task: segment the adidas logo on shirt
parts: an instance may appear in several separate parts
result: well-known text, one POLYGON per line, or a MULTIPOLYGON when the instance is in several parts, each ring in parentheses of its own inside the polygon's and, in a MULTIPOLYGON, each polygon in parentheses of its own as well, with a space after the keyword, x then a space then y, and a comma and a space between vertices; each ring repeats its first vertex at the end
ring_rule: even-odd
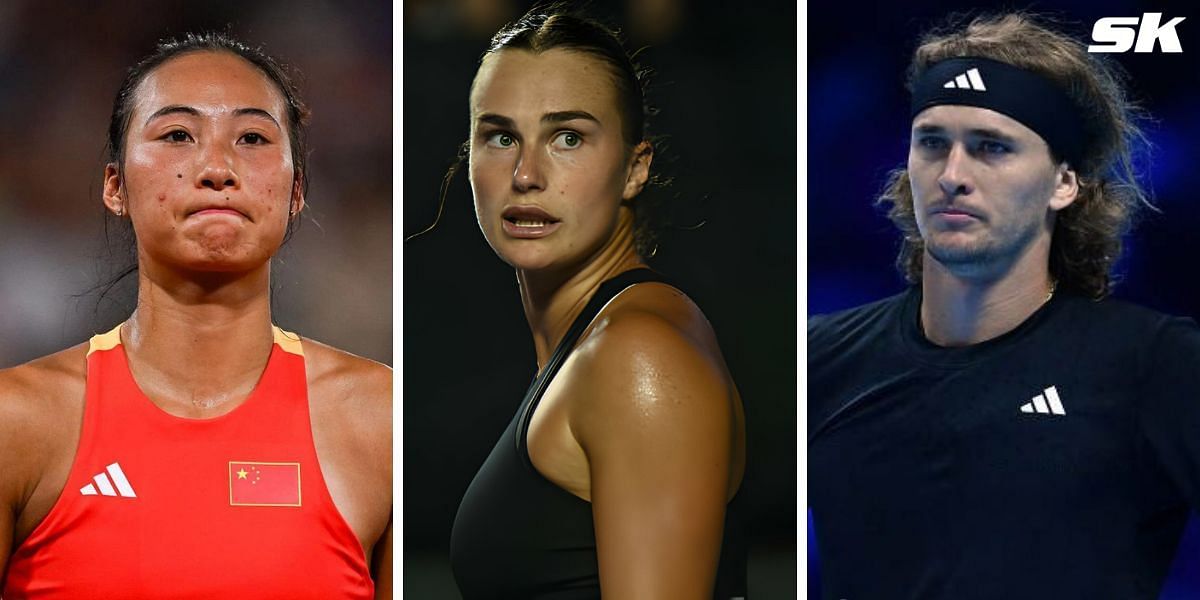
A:
POLYGON ((80 488, 80 494, 87 495, 119 496, 129 498, 136 498, 136 494, 118 463, 114 462, 106 467, 106 470, 93 477, 94 484, 90 483, 80 488))
POLYGON ((983 92, 987 89, 977 68, 972 68, 964 73, 958 75, 953 79, 945 83, 942 87, 953 89, 965 89, 983 92))
POLYGON ((1021 412, 1026 413, 1065 415, 1065 410, 1055 387, 1052 386, 1045 389, 1042 394, 1033 397, 1031 402, 1025 404, 1020 407, 1021 412))

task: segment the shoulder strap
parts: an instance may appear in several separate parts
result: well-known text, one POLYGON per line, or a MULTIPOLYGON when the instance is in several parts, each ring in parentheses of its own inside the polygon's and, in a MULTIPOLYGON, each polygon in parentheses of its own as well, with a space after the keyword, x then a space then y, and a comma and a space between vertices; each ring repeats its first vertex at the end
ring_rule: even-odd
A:
POLYGON ((529 467, 533 467, 525 449, 525 440, 530 418, 548 385, 574 348, 579 338, 594 319, 613 298, 632 285, 647 282, 671 283, 660 274, 648 268, 640 268, 624 272, 602 283, 581 312, 572 323, 545 366, 530 385, 522 403, 522 411, 516 427, 516 443, 518 452, 529 467))

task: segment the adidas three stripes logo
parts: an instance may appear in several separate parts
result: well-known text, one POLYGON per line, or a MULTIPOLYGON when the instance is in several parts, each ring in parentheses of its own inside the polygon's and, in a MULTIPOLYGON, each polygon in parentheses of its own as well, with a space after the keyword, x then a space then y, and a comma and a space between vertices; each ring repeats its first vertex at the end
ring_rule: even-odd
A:
POLYGON ((136 498, 136 494, 118 463, 114 462, 106 467, 105 471, 93 476, 93 482, 82 487, 79 492, 83 495, 91 495, 116 496, 128 498, 136 498))
POLYGON ((1039 394, 1032 398, 1031 402, 1025 404, 1020 407, 1020 411, 1024 413, 1038 413, 1043 414, 1066 415, 1065 410, 1057 391, 1055 387, 1052 386, 1045 389, 1042 394, 1039 394))
POLYGON ((987 89, 977 68, 972 68, 964 73, 958 75, 953 79, 945 83, 942 87, 953 89, 965 89, 983 92, 987 89))

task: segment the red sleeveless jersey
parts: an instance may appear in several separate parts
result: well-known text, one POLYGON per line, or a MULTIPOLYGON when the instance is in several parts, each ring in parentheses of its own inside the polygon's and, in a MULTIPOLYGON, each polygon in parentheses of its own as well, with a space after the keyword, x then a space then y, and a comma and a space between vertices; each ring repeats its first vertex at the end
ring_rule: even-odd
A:
POLYGON ((298 337, 275 328, 275 341, 264 374, 246 401, 228 414, 204 420, 177 417, 160 410, 136 387, 121 346, 118 328, 92 338, 87 359, 86 396, 81 438, 66 486, 47 516, 11 555, 2 599, 47 598, 197 599, 226 598, 300 599, 371 598, 374 590, 360 542, 335 507, 325 485, 312 441, 303 351, 298 337))

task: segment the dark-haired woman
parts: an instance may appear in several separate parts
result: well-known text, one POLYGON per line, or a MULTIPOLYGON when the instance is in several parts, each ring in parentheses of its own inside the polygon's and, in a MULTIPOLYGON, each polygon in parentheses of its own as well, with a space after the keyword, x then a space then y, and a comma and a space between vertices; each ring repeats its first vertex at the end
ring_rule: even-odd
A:
POLYGON ((737 566, 721 558, 726 506, 739 487, 744 467, 744 430, 740 400, 708 321, 686 296, 647 268, 637 248, 639 196, 650 177, 653 149, 645 136, 641 81, 615 34, 600 24, 575 16, 532 13, 498 33, 480 65, 470 96, 469 174, 480 230, 499 257, 516 269, 525 311, 535 341, 538 373, 517 413, 467 491, 458 511, 452 536, 452 567, 465 598, 652 598, 730 598, 744 594, 718 575, 719 566, 737 566))
POLYGON ((306 111, 286 73, 268 56, 222 35, 203 35, 165 44, 131 70, 114 104, 102 199, 107 211, 132 225, 137 241, 138 306, 124 323, 73 348, 0 372, 0 556, 4 598, 368 598, 391 596, 391 374, 388 368, 280 330, 272 324, 269 299, 270 260, 304 206, 303 131, 306 111))

